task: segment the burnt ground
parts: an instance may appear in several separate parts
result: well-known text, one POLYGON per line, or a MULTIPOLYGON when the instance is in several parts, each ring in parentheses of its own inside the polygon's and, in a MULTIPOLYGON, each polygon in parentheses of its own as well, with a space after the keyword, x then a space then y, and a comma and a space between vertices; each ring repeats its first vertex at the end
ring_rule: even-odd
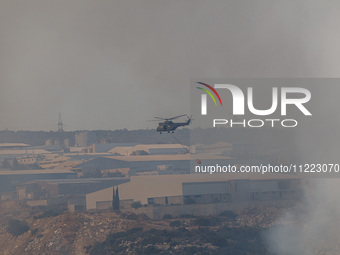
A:
POLYGON ((86 212, 74 213, 51 211, 46 211, 42 208, 31 208, 17 201, 0 202, 0 249, 3 254, 29 254, 36 255, 47 254, 51 255, 58 254, 236 254, 242 254, 246 255, 255 254, 263 255, 268 254, 264 240, 264 235, 269 228, 277 223, 285 208, 274 207, 268 208, 255 208, 239 211, 235 214, 228 212, 221 216, 215 217, 192 217, 188 215, 174 219, 153 220, 149 219, 144 215, 113 213, 115 212, 100 212, 90 213, 86 212), (26 224, 29 230, 21 234, 10 234, 8 226, 11 219, 18 220, 26 224))

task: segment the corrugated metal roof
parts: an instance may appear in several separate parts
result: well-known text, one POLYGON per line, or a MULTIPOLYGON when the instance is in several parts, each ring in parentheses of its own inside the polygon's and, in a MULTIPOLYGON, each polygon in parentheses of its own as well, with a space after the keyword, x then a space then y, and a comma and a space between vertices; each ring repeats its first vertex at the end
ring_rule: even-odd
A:
POLYGON ((186 147, 187 149, 187 146, 184 146, 180 144, 143 144, 135 146, 136 149, 142 148, 149 149, 153 149, 170 148, 181 148, 186 147))
MULTIPOLYGON (((169 154, 169 151, 166 151, 171 149, 173 150, 184 151, 188 151, 188 147, 180 144, 138 144, 140 145, 125 147, 116 147, 109 151, 109 152, 113 154, 116 153, 125 155, 129 155, 134 152, 139 151, 145 151, 151 154, 153 154, 150 152, 157 150, 160 152, 155 154, 161 154, 161 150, 163 150, 163 154, 169 154)), ((173 153, 174 152, 170 153, 173 154, 173 153)))
POLYGON ((127 154, 127 152, 133 148, 135 147, 127 146, 122 147, 118 146, 120 147, 116 147, 110 150, 109 153, 114 154, 116 153, 121 154, 127 154))
POLYGON ((22 143, 0 143, 0 148, 4 148, 19 147, 26 147, 30 146, 30 145, 22 143))
POLYGON ((234 158, 220 155, 206 153, 202 153, 200 154, 186 154, 166 155, 146 155, 126 156, 106 156, 105 158, 113 159, 117 160, 126 161, 136 162, 137 161, 156 161, 187 160, 192 160, 201 159, 199 160, 208 159, 232 159, 234 158))
POLYGON ((0 171, 0 175, 19 175, 36 174, 46 174, 63 173, 70 173, 74 174, 74 172, 72 171, 61 169, 55 169, 51 170, 20 170, 4 171, 0 171))
POLYGON ((105 178, 87 178, 69 179, 50 179, 42 180, 30 181, 29 183, 39 182, 54 183, 62 184, 69 183, 67 184, 82 183, 99 183, 104 181, 108 181, 125 180, 129 180, 129 178, 117 177, 109 177, 105 178))
POLYGON ((95 148, 95 152, 98 153, 108 152, 113 149, 119 147, 129 147, 137 145, 137 143, 108 143, 106 144, 94 144, 95 148))
POLYGON ((12 149, 9 149, 5 150, 0 150, 0 155, 16 155, 33 154, 46 154, 51 153, 51 152, 41 149, 24 149, 20 150, 12 149))

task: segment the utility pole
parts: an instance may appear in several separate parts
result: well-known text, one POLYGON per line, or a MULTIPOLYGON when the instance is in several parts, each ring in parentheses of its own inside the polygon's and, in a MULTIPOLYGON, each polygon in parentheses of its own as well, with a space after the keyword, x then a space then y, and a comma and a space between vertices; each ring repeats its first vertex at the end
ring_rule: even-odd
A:
POLYGON ((63 124, 61 116, 61 113, 59 113, 58 124, 58 134, 59 146, 64 147, 64 143, 63 139, 64 141, 63 137, 64 138, 63 132, 64 132, 63 128, 63 124))

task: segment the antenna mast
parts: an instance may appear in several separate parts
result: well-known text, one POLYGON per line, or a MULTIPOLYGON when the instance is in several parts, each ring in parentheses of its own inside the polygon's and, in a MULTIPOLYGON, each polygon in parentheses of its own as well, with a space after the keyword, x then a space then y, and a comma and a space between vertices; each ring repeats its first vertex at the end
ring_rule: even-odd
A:
POLYGON ((63 132, 64 131, 63 128, 63 124, 61 116, 61 113, 59 113, 58 124, 58 132, 63 132))

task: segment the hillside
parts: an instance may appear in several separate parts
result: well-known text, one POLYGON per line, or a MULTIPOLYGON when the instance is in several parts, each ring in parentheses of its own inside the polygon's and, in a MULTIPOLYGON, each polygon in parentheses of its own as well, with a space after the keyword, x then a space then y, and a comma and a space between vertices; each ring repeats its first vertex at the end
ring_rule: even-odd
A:
POLYGON ((262 236, 281 214, 280 210, 276 208, 267 209, 265 213, 257 209, 246 210, 238 212, 238 216, 229 213, 219 217, 193 218, 188 215, 175 219, 167 219, 156 221, 150 220, 145 215, 125 214, 117 214, 113 212, 79 213, 55 212, 29 208, 24 205, 14 201, 0 203, 0 246, 3 254, 30 254, 34 255, 47 254, 155 254, 191 254, 195 253, 214 254, 259 254, 263 255, 267 254, 262 236), (29 227, 28 231, 18 236, 13 235, 8 233, 8 221, 14 218, 27 223, 29 227))

